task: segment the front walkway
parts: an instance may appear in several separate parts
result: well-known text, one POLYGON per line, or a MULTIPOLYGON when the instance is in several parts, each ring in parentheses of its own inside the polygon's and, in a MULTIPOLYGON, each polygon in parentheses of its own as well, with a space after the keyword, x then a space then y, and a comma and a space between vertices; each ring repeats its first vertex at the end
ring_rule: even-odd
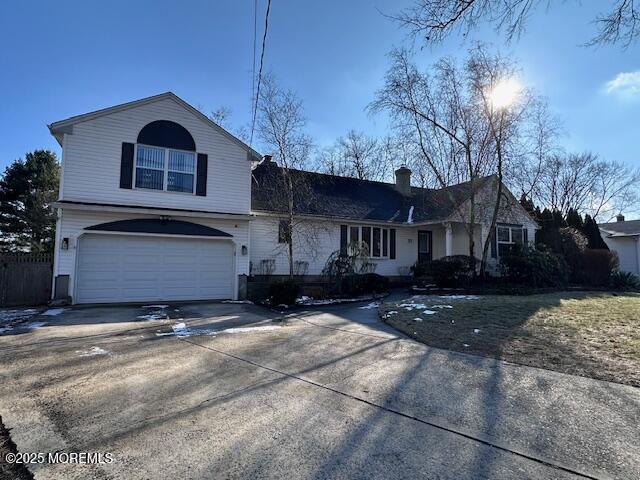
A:
POLYGON ((377 320, 376 310, 364 304, 328 307, 293 314, 284 325, 270 322, 271 313, 246 305, 181 305, 171 319, 138 319, 142 312, 134 308, 77 309, 58 316, 47 325, 27 333, 0 336, 0 413, 21 452, 77 451, 111 452, 114 463, 90 466, 66 465, 32 465, 37 478, 386 478, 638 478, 640 474, 640 391, 634 388, 430 348, 407 339, 377 320))

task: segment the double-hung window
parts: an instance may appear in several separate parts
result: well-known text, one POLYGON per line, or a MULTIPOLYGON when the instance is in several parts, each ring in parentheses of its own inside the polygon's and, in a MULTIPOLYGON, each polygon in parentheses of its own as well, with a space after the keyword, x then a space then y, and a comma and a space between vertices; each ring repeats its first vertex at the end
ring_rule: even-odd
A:
POLYGON ((509 253, 515 244, 524 244, 524 231, 522 226, 513 226, 497 225, 497 238, 498 256, 501 257, 509 253))
POLYGON ((176 192, 194 193, 195 179, 195 153, 191 152, 138 144, 136 149, 135 166, 135 188, 162 190, 176 192))

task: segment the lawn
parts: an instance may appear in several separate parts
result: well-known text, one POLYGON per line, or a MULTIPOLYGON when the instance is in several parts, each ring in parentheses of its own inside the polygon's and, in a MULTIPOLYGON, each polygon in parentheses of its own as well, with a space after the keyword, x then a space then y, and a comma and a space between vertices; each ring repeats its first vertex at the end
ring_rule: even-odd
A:
POLYGON ((401 302, 383 304, 380 308, 381 316, 386 322, 415 339, 431 346, 506 360, 511 362, 640 387, 640 294, 616 294, 597 292, 563 292, 559 293, 525 296, 415 296, 401 302))

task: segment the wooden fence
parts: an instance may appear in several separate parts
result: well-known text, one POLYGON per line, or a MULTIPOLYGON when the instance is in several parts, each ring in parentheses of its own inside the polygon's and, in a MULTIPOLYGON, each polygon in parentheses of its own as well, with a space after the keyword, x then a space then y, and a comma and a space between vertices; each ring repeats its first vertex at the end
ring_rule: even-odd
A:
POLYGON ((38 305, 47 303, 51 299, 52 277, 52 255, 48 254, 0 254, 0 306, 5 307, 9 306, 38 305))

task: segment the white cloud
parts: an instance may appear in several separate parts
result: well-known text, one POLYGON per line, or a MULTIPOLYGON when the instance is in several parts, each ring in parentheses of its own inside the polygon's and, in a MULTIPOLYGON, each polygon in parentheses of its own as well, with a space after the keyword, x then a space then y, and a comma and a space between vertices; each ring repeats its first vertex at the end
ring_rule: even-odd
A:
POLYGON ((618 94, 626 96, 640 96, 640 71, 636 71, 632 72, 622 72, 618 74, 606 84, 605 89, 608 94, 618 94))

